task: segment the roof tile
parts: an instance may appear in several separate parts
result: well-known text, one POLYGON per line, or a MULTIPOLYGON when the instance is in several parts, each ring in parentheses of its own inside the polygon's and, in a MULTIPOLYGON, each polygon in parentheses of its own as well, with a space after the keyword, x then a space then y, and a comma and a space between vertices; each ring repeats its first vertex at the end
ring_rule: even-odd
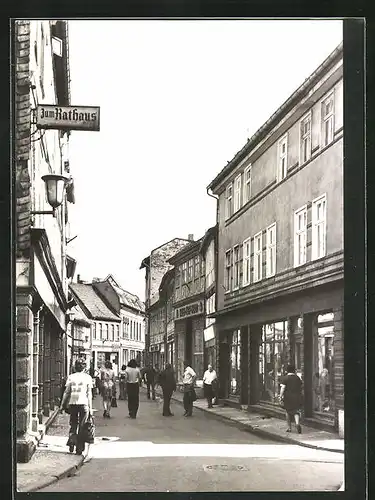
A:
POLYGON ((93 319, 103 319, 111 321, 120 321, 120 318, 111 311, 95 291, 91 284, 73 283, 69 286, 72 291, 86 308, 90 314, 93 319))

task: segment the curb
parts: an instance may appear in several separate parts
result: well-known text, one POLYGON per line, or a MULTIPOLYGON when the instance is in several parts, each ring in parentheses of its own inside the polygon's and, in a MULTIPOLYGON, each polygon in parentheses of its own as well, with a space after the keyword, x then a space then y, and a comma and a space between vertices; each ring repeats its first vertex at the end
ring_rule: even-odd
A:
POLYGON ((34 492, 51 485, 66 477, 68 477, 81 468, 86 457, 87 456, 83 455, 82 456, 78 464, 70 467, 59 474, 52 476, 49 479, 31 487, 18 492, 22 493, 27 493, 34 492))
MULTIPOLYGON (((207 410, 207 409, 194 406, 194 408, 204 412, 210 415, 218 420, 224 421, 228 424, 240 428, 245 431, 264 437, 270 438, 276 441, 300 446, 313 449, 331 452, 345 454, 344 450, 339 450, 306 443, 294 440, 285 436, 281 436, 266 430, 257 428, 252 426, 232 419, 225 416, 214 413, 207 410)), ((172 400, 181 404, 183 404, 183 402, 176 398, 172 396, 172 400)))

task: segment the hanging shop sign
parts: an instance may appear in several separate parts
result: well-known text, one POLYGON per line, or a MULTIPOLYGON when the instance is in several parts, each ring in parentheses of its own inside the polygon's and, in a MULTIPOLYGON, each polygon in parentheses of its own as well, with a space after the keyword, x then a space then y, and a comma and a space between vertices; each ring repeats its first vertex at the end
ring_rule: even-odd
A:
POLYGON ((204 310, 204 305, 203 301, 197 301, 197 302, 181 307, 175 309, 175 320, 183 319, 183 318, 201 314, 203 314, 204 310))
POLYGON ((67 106, 45 105, 38 105, 36 112, 36 125, 38 129, 76 130, 87 131, 100 131, 100 107, 86 106, 67 106))

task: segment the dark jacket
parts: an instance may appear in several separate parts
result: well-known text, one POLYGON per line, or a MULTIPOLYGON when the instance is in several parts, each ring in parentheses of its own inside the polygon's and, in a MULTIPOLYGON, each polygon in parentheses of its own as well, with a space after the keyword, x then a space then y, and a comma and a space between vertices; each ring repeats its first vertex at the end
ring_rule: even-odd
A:
POLYGON ((160 374, 159 379, 159 383, 163 390, 163 391, 168 392, 172 392, 176 390, 176 381, 175 376, 173 370, 169 369, 164 369, 160 374))
POLYGON ((145 368, 142 375, 142 379, 146 381, 145 382, 149 384, 153 384, 157 382, 158 374, 158 372, 152 367, 149 367, 145 368))

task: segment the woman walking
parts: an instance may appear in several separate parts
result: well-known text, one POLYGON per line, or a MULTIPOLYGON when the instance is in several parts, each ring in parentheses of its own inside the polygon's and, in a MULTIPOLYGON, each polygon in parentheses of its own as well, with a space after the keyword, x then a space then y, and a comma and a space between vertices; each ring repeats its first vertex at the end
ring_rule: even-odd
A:
POLYGON ((76 447, 76 454, 81 455, 85 447, 85 442, 82 437, 82 429, 87 420, 88 416, 92 414, 92 379, 90 375, 84 372, 85 364, 85 360, 77 359, 74 366, 75 372, 68 376, 66 383, 66 387, 61 402, 60 409, 61 413, 65 409, 70 415, 70 424, 69 437, 67 443, 70 452, 74 452, 74 447, 76 447))
POLYGON ((141 374, 135 359, 129 360, 129 362, 125 372, 126 376, 126 387, 128 400, 128 404, 129 418, 135 419, 136 418, 139 406, 139 389, 141 382, 141 374))
POLYGON ((170 409, 170 403, 171 397, 173 393, 176 389, 176 382, 173 370, 171 364, 167 363, 164 370, 160 373, 159 380, 159 385, 161 386, 163 393, 163 416, 174 416, 170 409))
POLYGON ((115 375, 110 361, 106 361, 104 367, 101 372, 101 393, 103 402, 103 406, 104 410, 103 415, 104 418, 110 418, 110 414, 112 398, 116 395, 115 375))
POLYGON ((126 365, 122 365, 122 367, 119 373, 119 399, 122 400, 126 400, 126 372, 125 374, 126 369, 126 365))
POLYGON ((292 365, 288 365, 287 370, 287 375, 281 378, 281 384, 280 399, 286 412, 286 418, 288 427, 286 432, 291 432, 291 422, 294 418, 298 434, 302 433, 300 422, 300 409, 302 401, 302 382, 300 378, 296 373, 295 367, 292 365))

